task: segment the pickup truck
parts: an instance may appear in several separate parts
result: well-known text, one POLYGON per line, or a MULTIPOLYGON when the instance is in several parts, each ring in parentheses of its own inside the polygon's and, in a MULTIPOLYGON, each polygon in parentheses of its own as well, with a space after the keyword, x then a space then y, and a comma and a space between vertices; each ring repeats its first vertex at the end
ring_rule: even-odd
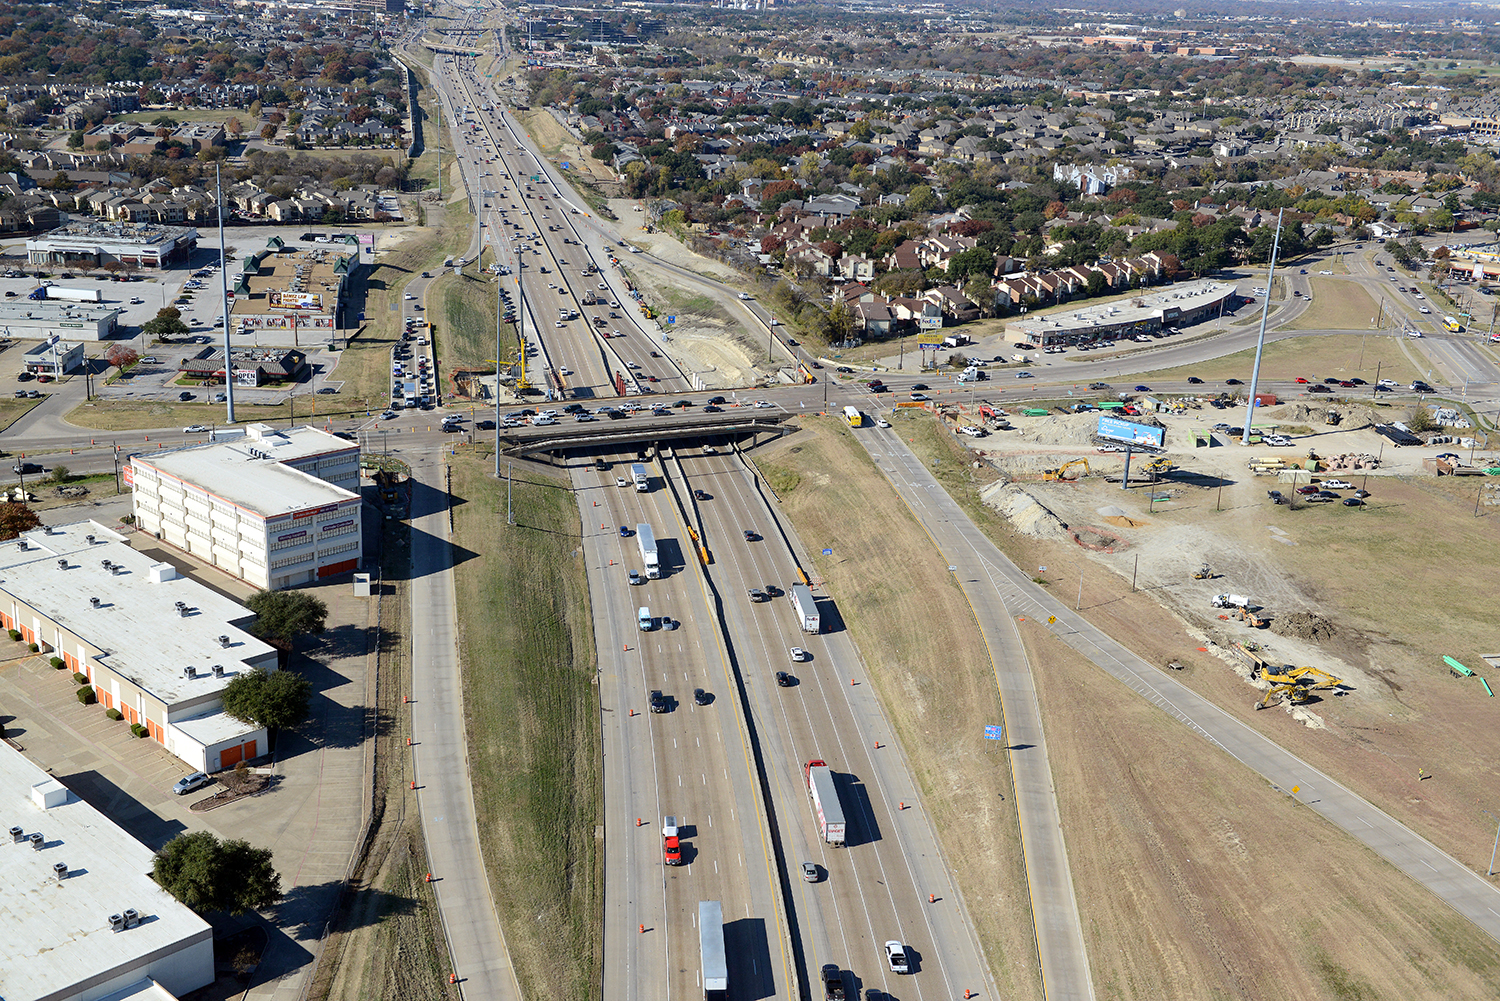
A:
POLYGON ((825 964, 820 971, 820 978, 823 982, 825 1001, 844 1001, 846 995, 840 968, 835 964, 825 964))
POLYGON ((1323 480, 1320 484, 1323 489, 1338 490, 1350 490, 1354 489, 1353 484, 1339 479, 1323 480))

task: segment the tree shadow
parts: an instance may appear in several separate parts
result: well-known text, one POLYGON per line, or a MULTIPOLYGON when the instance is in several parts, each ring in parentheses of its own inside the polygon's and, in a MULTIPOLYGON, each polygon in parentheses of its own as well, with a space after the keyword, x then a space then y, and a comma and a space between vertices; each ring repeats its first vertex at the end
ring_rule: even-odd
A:
POLYGON ((132 795, 95 769, 56 777, 75 794, 147 847, 158 850, 169 841, 187 829, 180 821, 166 819, 153 812, 132 795))
POLYGON ((372 888, 348 888, 343 880, 337 879, 321 883, 293 886, 272 910, 273 918, 281 929, 295 941, 317 941, 322 935, 326 924, 340 931, 350 931, 380 922, 385 916, 399 916, 413 913, 419 905, 414 899, 372 888))

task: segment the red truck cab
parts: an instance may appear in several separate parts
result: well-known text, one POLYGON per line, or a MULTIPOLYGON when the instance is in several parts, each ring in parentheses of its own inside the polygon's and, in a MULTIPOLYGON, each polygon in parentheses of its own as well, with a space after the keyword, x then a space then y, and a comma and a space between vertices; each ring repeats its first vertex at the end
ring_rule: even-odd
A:
POLYGON ((664 860, 667 865, 682 865, 682 856, 680 842, 678 836, 665 836, 664 841, 664 860))

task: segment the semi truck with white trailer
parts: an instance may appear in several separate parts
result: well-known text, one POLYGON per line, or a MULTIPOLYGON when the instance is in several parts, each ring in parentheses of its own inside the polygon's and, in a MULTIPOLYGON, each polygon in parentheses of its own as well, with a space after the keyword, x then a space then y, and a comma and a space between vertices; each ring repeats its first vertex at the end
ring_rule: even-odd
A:
POLYGON ((805 778, 819 828, 820 835, 824 842, 832 846, 841 847, 845 845, 846 822, 834 783, 831 770, 824 761, 815 759, 807 762, 805 769, 805 778))
POLYGON ((39 300, 61 300, 96 303, 102 302, 102 296, 100 291, 96 289, 69 287, 54 285, 45 285, 38 288, 30 297, 39 300))
POLYGON ((660 579, 660 567, 657 546, 651 526, 646 523, 639 523, 636 527, 636 534, 639 549, 644 565, 645 574, 650 579, 660 579))
POLYGON ((721 901, 699 901, 700 956, 701 971, 705 1001, 723 1001, 727 996, 728 982, 725 941, 723 926, 722 905, 721 901))
POLYGON ((820 619, 815 600, 810 589, 805 584, 793 584, 790 589, 792 604, 798 616, 800 627, 806 633, 820 633, 820 619))
POLYGON ((642 463, 634 463, 630 466, 635 489, 638 492, 647 492, 649 489, 649 479, 647 473, 646 466, 642 463))

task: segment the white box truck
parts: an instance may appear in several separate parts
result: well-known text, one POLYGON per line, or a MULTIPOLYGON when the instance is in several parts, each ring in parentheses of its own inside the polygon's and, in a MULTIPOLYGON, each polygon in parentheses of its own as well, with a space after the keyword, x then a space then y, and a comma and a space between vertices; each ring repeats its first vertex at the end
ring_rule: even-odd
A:
POLYGON ((800 627, 806 633, 820 633, 820 619, 815 600, 809 588, 803 584, 793 584, 790 589, 792 605, 798 616, 800 627))
POLYGON ((700 955, 701 969, 705 1001, 723 1001, 727 995, 727 964, 722 912, 722 903, 718 901, 699 901, 700 955))
POLYGON ((807 762, 805 769, 805 778, 819 828, 819 833, 824 842, 832 846, 841 847, 845 844, 846 824, 833 779, 831 770, 824 761, 815 759, 807 762))
POLYGON ((649 489, 649 479, 647 473, 646 466, 642 463, 633 463, 631 466, 632 477, 636 492, 647 492, 649 489))
POLYGON ((640 523, 635 527, 639 550, 644 564, 645 575, 650 579, 659 579, 661 575, 657 546, 651 526, 645 523, 640 523))

